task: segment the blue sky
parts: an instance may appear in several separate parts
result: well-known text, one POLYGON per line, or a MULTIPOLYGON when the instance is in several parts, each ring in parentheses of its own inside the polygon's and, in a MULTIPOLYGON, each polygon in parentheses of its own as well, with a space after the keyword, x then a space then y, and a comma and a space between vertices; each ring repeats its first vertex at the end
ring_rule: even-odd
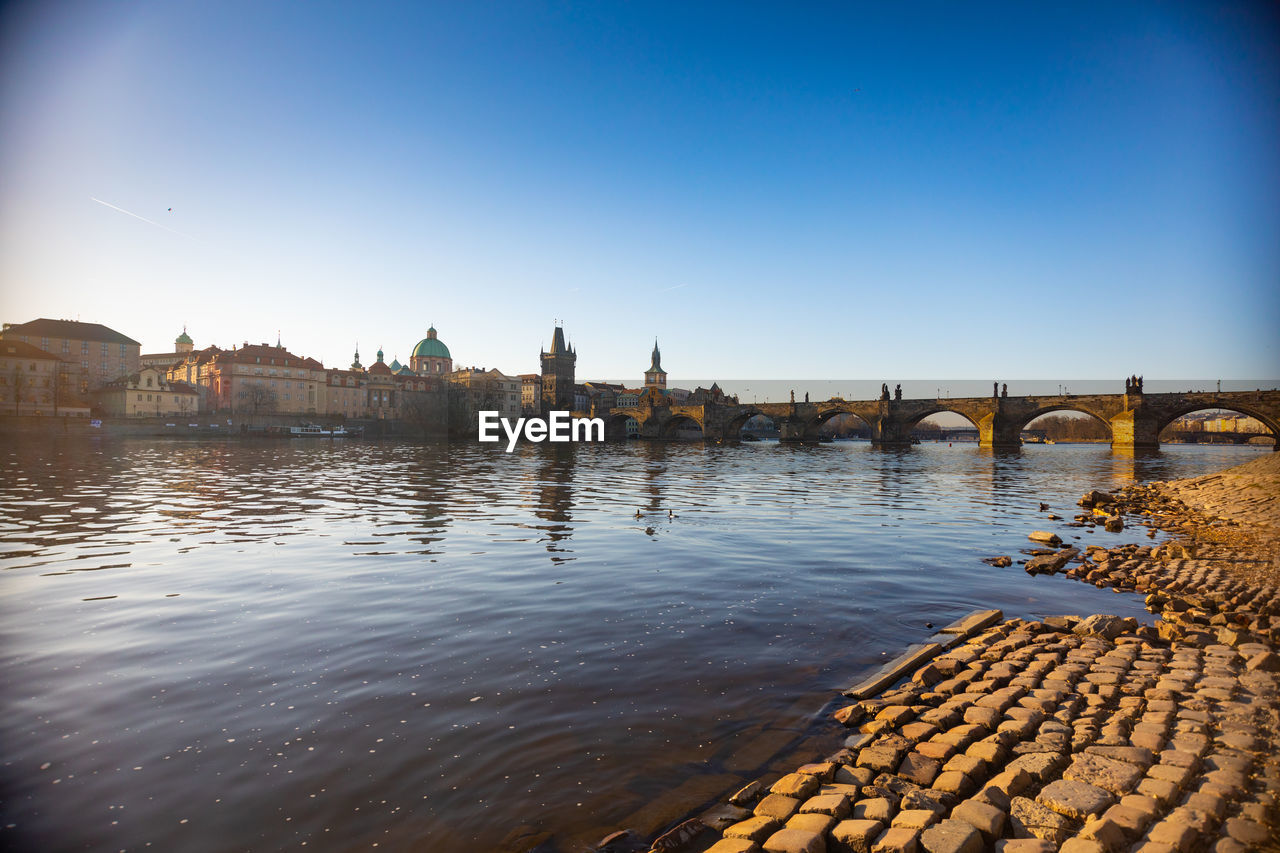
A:
POLYGON ((433 322, 458 363, 530 373, 558 318, 579 351, 580 377, 641 377, 656 335, 673 382, 686 378, 915 378, 1276 377, 1280 357, 1280 14, 1268 4, 999 4, 531 3, 232 3, 16 3, 0 15, 0 316, 12 323, 49 315, 104 322, 159 352, 186 326, 199 345, 275 341, 334 366, 348 363, 357 340, 366 364, 378 346, 403 360, 433 322))

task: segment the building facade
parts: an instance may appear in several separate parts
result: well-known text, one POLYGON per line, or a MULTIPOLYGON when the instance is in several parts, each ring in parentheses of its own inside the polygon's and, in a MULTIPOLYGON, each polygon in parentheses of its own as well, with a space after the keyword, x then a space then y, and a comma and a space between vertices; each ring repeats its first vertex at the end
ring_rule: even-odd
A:
POLYGON ((101 324, 41 318, 22 324, 5 324, 0 332, 0 339, 28 343, 78 368, 75 372, 75 380, 81 393, 100 388, 109 381, 138 372, 140 365, 140 343, 101 324))
POLYGON ((214 346, 188 353, 186 358, 169 369, 166 379, 172 382, 184 382, 200 387, 206 410, 234 415, 291 414, 321 414, 324 410, 322 396, 326 381, 325 369, 317 360, 293 354, 280 345, 251 345, 246 342, 242 347, 224 350, 214 346))
POLYGON ((142 367, 138 373, 111 381, 94 394, 103 414, 114 417, 186 417, 198 415, 200 395, 195 387, 184 382, 170 381, 163 370, 153 367, 142 367))
POLYGON ((68 415, 83 416, 89 414, 89 407, 79 396, 78 371, 73 371, 66 361, 38 347, 18 339, 0 339, 0 414, 55 416, 68 415))

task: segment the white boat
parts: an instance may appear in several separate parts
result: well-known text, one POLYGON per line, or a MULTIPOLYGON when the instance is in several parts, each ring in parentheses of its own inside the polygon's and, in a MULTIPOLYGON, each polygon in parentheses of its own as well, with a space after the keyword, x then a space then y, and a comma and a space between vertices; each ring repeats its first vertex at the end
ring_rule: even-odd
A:
POLYGON ((295 437, 346 437, 352 435, 341 425, 329 428, 316 424, 308 423, 300 426, 290 427, 290 436, 295 437))

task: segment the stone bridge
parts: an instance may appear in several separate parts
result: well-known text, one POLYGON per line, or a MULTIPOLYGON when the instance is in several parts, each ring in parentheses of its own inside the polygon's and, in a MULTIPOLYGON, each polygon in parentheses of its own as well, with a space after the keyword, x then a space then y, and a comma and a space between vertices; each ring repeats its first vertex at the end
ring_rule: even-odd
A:
POLYGON ((1090 415, 1110 427, 1112 448, 1143 449, 1159 447, 1159 432, 1180 416, 1203 409, 1227 409, 1258 419, 1271 431, 1273 437, 1280 437, 1280 390, 1239 392, 1146 393, 1139 391, 1116 394, 934 399, 883 399, 853 402, 837 398, 818 402, 678 405, 644 394, 639 405, 591 412, 592 416, 605 418, 607 437, 625 437, 626 418, 634 418, 639 424, 642 438, 672 438, 682 427, 699 426, 705 440, 736 440, 746 420, 761 414, 775 422, 783 441, 816 441, 820 425, 840 414, 855 415, 870 426, 873 446, 889 447, 910 445, 910 432, 922 419, 946 411, 964 416, 977 427, 981 447, 1008 448, 1021 446, 1021 430, 1033 419, 1052 412, 1073 411, 1090 415))

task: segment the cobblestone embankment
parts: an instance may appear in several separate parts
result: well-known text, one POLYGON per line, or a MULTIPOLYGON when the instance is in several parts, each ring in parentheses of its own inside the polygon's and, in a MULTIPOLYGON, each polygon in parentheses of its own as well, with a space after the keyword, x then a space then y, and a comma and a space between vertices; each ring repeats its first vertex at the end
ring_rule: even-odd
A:
MULTIPOLYGON (((836 712, 837 719, 852 730, 842 750, 783 777, 761 779, 651 842, 654 853, 950 853, 1063 851, 1067 853, 1280 850, 1277 811, 1280 795, 1280 693, 1278 687, 1280 628, 1280 453, 1219 474, 1086 496, 1072 526, 1145 524, 1178 537, 1162 545, 1042 549, 1023 566, 1032 573, 1063 573, 1087 583, 1146 593, 1156 626, 1104 615, 1002 620, 998 611, 980 612, 956 623, 844 694, 854 700, 836 712)), ((618 835, 597 849, 635 849, 635 840, 618 835)))

